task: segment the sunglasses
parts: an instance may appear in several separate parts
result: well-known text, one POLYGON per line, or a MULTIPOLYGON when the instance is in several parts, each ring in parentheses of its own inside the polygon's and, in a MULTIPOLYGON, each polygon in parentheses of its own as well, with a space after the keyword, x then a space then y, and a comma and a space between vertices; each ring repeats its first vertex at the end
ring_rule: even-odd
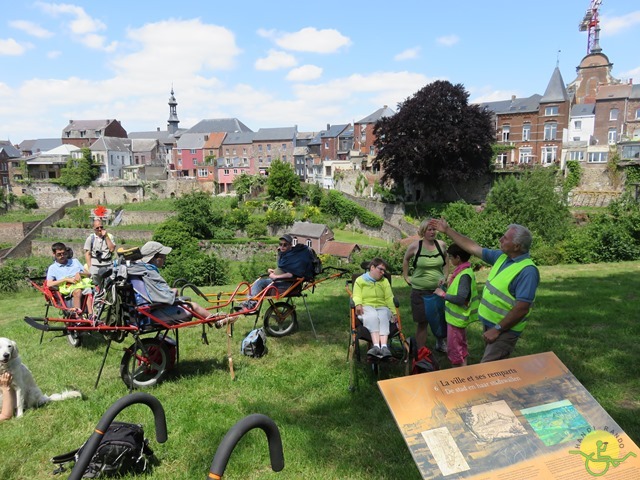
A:
POLYGON ((284 242, 282 242, 280 243, 279 244, 280 247, 285 247, 290 245, 291 244, 284 242))
POLYGON ((99 227, 95 227, 94 229, 95 231, 99 231, 103 230, 103 227, 101 226, 99 227))

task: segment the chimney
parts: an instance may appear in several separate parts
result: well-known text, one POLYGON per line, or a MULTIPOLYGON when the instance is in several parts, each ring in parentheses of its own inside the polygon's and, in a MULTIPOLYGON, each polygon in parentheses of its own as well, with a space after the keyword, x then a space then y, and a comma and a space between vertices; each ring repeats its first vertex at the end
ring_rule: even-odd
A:
POLYGON ((160 127, 157 127, 157 132, 160 132, 160 127))
POLYGON ((327 125, 327 129, 326 127, 327 131, 330 130, 331 126, 328 122, 327 125))
POLYGON ((516 95, 512 95, 511 98, 512 103, 516 98, 516 95))
POLYGON ((388 108, 388 105, 384 105, 383 108, 386 109, 388 108))

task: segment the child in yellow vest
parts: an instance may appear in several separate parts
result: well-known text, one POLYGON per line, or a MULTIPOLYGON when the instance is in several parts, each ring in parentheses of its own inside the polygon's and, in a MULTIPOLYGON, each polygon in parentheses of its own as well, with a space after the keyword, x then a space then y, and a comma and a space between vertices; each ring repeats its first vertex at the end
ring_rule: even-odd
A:
POLYGON ((447 292, 440 288, 433 292, 445 299, 445 317, 447 324, 447 354, 453 368, 467 365, 468 348, 466 334, 466 327, 471 323, 478 320, 478 309, 480 298, 478 294, 475 275, 469 262, 470 254, 466 252, 456 244, 452 244, 447 250, 451 265, 454 269, 447 282, 447 292))

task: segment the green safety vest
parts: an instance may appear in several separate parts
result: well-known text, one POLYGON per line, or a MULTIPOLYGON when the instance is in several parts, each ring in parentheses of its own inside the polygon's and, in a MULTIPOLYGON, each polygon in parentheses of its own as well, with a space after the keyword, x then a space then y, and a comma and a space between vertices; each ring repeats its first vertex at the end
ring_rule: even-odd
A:
MULTIPOLYGON (((480 317, 494 324, 498 324, 516 304, 516 300, 509 291, 509 286, 512 280, 527 266, 536 266, 531 259, 527 258, 512 264, 500 271, 500 268, 508 258, 506 254, 502 254, 498 259, 492 268, 484 287, 481 301, 478 312, 480 317)), ((529 313, 519 322, 510 329, 515 332, 522 332, 524 329, 531 311, 529 309, 529 313)))
POLYGON ((459 273, 454 279, 452 283, 447 290, 447 294, 456 295, 458 291, 460 279, 464 274, 469 275, 471 280, 470 289, 470 299, 467 305, 459 305, 446 301, 445 304, 445 318, 447 323, 459 328, 465 328, 471 323, 478 319, 478 307, 480 303, 480 298, 478 294, 475 276, 471 268, 466 268, 459 273))

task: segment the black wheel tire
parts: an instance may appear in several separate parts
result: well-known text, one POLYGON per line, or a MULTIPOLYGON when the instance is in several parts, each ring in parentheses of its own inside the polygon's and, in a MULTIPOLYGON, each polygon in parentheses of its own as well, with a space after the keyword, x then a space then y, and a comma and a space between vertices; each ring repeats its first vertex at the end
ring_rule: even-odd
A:
POLYGON ((67 336, 67 340, 70 345, 75 348, 79 348, 82 345, 83 341, 81 334, 82 333, 76 332, 72 332, 74 333, 69 333, 67 336))
POLYGON ((143 388, 155 386, 165 378, 168 372, 169 357, 169 353, 164 343, 160 340, 156 338, 146 338, 135 343, 125 350, 120 367, 120 374, 123 381, 128 388, 143 388))
POLYGON ((297 314, 294 306, 286 302, 279 302, 269 307, 265 314, 264 321, 264 329, 267 334, 274 337, 282 337, 294 332, 297 327, 297 314))

